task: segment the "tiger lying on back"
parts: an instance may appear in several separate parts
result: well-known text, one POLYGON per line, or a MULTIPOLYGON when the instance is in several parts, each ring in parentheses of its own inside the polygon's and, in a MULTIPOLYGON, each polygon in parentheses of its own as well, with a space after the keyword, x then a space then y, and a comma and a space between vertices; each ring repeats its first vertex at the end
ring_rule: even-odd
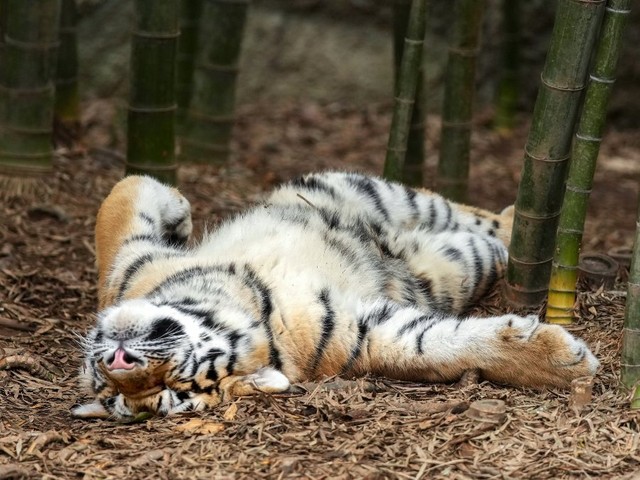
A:
POLYGON ((130 176, 117 184, 102 205, 97 218, 96 235, 100 309, 97 325, 86 339, 86 357, 81 374, 82 383, 97 399, 73 410, 75 416, 128 418, 143 410, 163 415, 213 406, 232 395, 286 391, 291 383, 331 375, 360 376, 368 374, 420 381, 456 381, 467 369, 478 369, 483 378, 496 382, 533 387, 567 387, 575 377, 594 374, 599 364, 586 345, 558 326, 540 324, 535 316, 506 315, 488 318, 460 316, 504 273, 512 218, 451 203, 439 196, 359 174, 332 172, 308 175, 276 189, 263 203, 222 224, 195 249, 185 245, 191 231, 190 204, 178 191, 146 177, 130 176))

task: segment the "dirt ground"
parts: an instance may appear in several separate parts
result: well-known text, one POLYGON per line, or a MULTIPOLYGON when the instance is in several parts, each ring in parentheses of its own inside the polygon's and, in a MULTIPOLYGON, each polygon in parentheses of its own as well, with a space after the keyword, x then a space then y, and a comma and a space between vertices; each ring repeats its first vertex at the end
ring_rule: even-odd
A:
MULTIPOLYGON (((118 143, 110 126, 99 123, 97 113, 85 138, 98 147, 85 155, 61 151, 50 186, 53 195, 47 203, 15 201, 0 203, 0 359, 0 479, 11 478, 208 478, 451 478, 632 478, 640 468, 640 414, 628 410, 628 394, 619 385, 619 359, 626 286, 619 282, 612 291, 582 292, 579 299, 579 321, 571 330, 588 341, 603 364, 594 385, 592 402, 580 413, 570 409, 568 392, 507 388, 485 382, 462 385, 422 385, 378 379, 302 385, 289 394, 243 398, 209 412, 123 424, 107 421, 83 421, 70 417, 69 409, 81 400, 75 378, 81 360, 77 340, 93 323, 96 298, 92 232, 97 205, 123 173, 121 157, 105 147, 118 143), (480 422, 468 414, 470 403, 483 399, 503 400, 506 405, 506 420, 496 423, 480 422)), ((180 186, 192 203, 198 232, 255 200, 271 185, 305 171, 335 168, 381 173, 390 109, 384 104, 357 111, 340 105, 294 104, 278 106, 252 106, 241 109, 234 142, 234 156, 226 167, 183 166, 180 186)), ((640 166, 640 137, 634 132, 609 132, 605 139, 585 237, 585 250, 602 252, 632 243, 640 166)), ((481 115, 473 134, 472 203, 497 210, 514 201, 527 129, 523 124, 510 137, 494 134, 481 115)), ((429 119, 427 178, 433 178, 439 119, 429 119)), ((476 309, 486 314, 504 311, 496 294, 476 309)))

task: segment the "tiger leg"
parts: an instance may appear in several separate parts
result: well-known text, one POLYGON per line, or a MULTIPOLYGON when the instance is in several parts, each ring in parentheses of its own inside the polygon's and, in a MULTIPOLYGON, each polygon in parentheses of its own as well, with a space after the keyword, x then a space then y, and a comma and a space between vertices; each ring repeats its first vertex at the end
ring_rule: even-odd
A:
POLYGON ((380 300, 365 307, 358 317, 360 335, 358 345, 354 350, 348 371, 358 376, 368 373, 416 381, 456 381, 466 370, 477 369, 485 379, 510 385, 532 387, 568 387, 573 379, 594 374, 599 364, 584 342, 575 338, 558 325, 541 324, 535 316, 506 315, 487 318, 462 318, 399 305, 385 300, 380 300))
POLYGON ((96 247, 96 259, 99 276, 99 303, 102 308, 114 302, 117 296, 117 288, 108 284, 118 286, 125 272, 117 272, 116 265, 125 265, 123 270, 135 266, 134 261, 154 250, 175 250, 185 245, 192 230, 190 204, 176 189, 168 187, 149 177, 139 176, 129 176, 117 183, 102 204, 97 216, 95 235, 96 247), (131 256, 132 261, 122 261, 125 256, 131 256))
POLYGON ((409 269, 419 280, 419 289, 426 297, 426 304, 443 312, 460 313, 482 297, 503 275, 506 268, 507 250, 504 244, 498 239, 489 235, 458 231, 430 234, 417 229, 401 232, 388 241, 389 248, 406 262, 409 269))

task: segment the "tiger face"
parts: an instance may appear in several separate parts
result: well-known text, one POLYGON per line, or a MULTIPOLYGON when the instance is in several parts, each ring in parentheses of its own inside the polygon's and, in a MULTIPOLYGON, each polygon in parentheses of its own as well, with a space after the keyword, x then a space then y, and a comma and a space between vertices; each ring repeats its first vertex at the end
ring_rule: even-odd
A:
MULTIPOLYGON (((124 416, 148 409, 157 410, 159 405, 148 405, 152 398, 168 388, 175 389, 176 400, 180 400, 180 387, 185 384, 191 388, 191 377, 184 367, 190 367, 189 361, 206 342, 208 351, 215 349, 217 363, 224 364, 226 351, 224 342, 217 342, 212 336, 201 331, 197 324, 184 318, 170 306, 158 305, 144 299, 127 300, 103 311, 94 329, 87 338, 85 362, 81 374, 84 385, 94 393, 106 411, 97 416, 115 413, 124 416), (121 406, 116 405, 119 394, 121 406)), ((214 360, 207 368, 215 372, 217 364, 214 360)), ((176 405, 166 405, 170 408, 176 405)))
POLYGON ((249 314, 233 305, 220 305, 207 311, 206 318, 202 318, 182 305, 170 305, 143 298, 124 301, 101 312, 95 329, 88 335, 85 347, 85 361, 81 373, 81 382, 97 401, 74 409, 74 414, 81 417, 109 417, 127 419, 141 412, 153 412, 163 415, 188 410, 197 410, 220 403, 226 396, 252 393, 253 386, 279 391, 288 387, 288 380, 266 368, 268 361, 267 349, 250 332, 239 334, 214 324, 209 318, 216 317, 237 324, 252 322, 249 314))

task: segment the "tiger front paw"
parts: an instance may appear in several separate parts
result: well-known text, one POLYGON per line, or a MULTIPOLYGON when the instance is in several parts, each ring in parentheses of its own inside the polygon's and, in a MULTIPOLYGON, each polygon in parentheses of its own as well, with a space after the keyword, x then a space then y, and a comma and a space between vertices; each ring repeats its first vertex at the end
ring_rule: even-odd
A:
POLYGON ((191 208, 189 201, 175 188, 163 184, 149 177, 145 177, 145 191, 143 195, 148 198, 143 199, 143 205, 154 206, 147 216, 154 221, 159 220, 158 227, 163 237, 168 243, 182 245, 186 243, 192 231, 191 208))

